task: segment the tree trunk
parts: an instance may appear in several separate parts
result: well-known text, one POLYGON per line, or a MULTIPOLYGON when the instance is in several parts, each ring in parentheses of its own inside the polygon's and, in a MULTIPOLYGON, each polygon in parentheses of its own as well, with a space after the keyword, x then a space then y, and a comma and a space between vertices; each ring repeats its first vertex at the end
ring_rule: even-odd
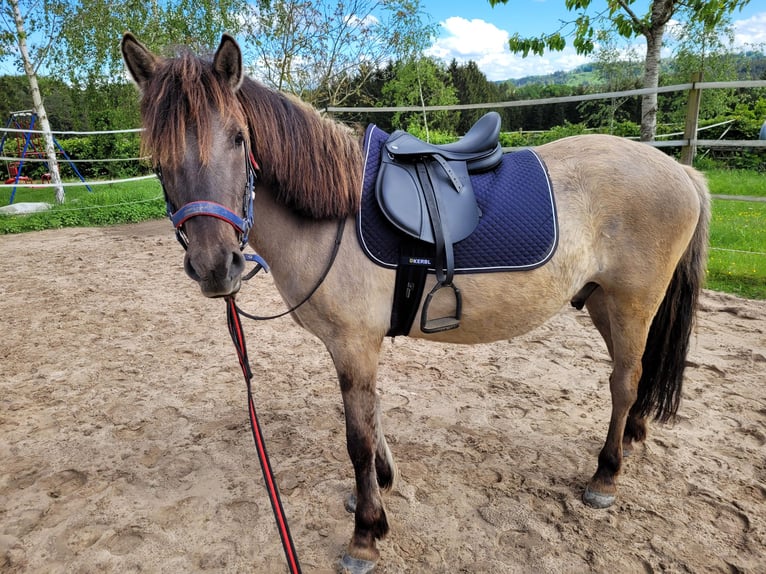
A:
MULTIPOLYGON (((649 26, 644 32, 647 44, 643 86, 647 88, 657 88, 659 83, 661 51, 665 27, 667 23, 673 14, 674 0, 654 0, 652 4, 650 22, 649 26)), ((643 95, 642 100, 640 136, 641 141, 653 141, 656 133, 656 129, 658 106, 658 98, 657 93, 643 95)))
MULTIPOLYGON (((647 36, 647 51, 645 63, 644 79, 643 84, 645 88, 657 88, 659 83, 660 65, 660 52, 662 45, 662 33, 664 29, 664 25, 657 36, 657 31, 647 36)), ((640 137, 641 141, 649 142, 654 140, 656 132, 658 97, 657 93, 652 93, 642 95, 640 137)))
POLYGON ((38 119, 40 127, 44 137, 46 154, 52 183, 56 188, 55 197, 57 203, 63 203, 65 198, 64 190, 61 181, 55 147, 52 133, 40 91, 35 68, 30 58, 26 42, 26 34, 18 0, 10 0, 16 26, 19 50, 22 58, 24 69, 30 84, 33 102, 33 107, 38 119))

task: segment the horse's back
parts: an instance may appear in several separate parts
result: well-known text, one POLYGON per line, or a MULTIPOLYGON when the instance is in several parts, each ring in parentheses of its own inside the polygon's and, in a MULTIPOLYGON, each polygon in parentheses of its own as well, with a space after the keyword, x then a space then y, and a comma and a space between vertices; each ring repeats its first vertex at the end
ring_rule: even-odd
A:
POLYGON ((666 210, 675 208, 696 210, 700 201, 692 180, 698 174, 694 169, 687 168, 651 145, 605 134, 594 134, 566 137, 535 148, 547 166, 557 198, 563 201, 572 193, 579 194, 583 198, 603 204, 618 203, 624 206, 645 205, 650 209, 656 203, 663 204, 666 210))
POLYGON ((612 136, 593 134, 561 139, 539 147, 538 152, 546 163, 560 208, 561 240, 566 242, 566 235, 584 233, 566 226, 587 224, 592 256, 598 261, 598 270, 589 280, 615 292, 621 290, 628 296, 665 290, 666 285, 690 243, 703 213, 707 211, 708 192, 703 176, 690 167, 683 165, 650 145, 612 136), (567 221, 566 213, 578 214, 571 221, 567 221))

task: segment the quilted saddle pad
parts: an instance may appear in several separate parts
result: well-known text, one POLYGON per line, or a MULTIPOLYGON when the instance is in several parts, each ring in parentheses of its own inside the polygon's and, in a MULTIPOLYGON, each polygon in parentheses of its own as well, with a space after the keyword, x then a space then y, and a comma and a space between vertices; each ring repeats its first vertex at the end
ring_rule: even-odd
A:
MULTIPOLYGON (((526 149, 504 155, 501 164, 493 170, 471 176, 471 182, 482 215, 474 232, 466 238, 454 244, 455 273, 494 272, 528 270, 541 266, 551 258, 557 246, 558 228, 554 195, 544 163, 532 149, 526 149)), ((365 163, 361 207, 357 220, 357 234, 363 251, 376 264, 389 268, 397 268, 400 258, 400 245, 407 236, 400 232, 388 221, 378 205, 375 195, 375 187, 383 146, 389 134, 370 124, 366 130, 364 140, 365 163)))

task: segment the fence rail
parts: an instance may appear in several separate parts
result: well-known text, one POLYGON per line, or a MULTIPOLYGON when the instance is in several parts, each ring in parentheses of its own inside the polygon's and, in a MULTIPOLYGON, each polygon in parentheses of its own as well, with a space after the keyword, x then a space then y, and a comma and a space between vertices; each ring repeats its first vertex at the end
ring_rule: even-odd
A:
POLYGON ((741 147, 766 148, 766 140, 745 140, 697 139, 697 133, 702 130, 697 126, 697 117, 699 110, 699 94, 705 89, 766 88, 766 80, 742 80, 738 81, 708 82, 694 81, 688 83, 604 93, 499 102, 471 104, 427 106, 373 107, 354 107, 328 106, 324 110, 327 114, 356 112, 373 113, 448 111, 479 109, 501 109, 505 108, 578 102, 606 99, 685 91, 689 93, 690 103, 687 114, 686 125, 691 126, 691 130, 684 133, 684 139, 658 140, 647 143, 656 147, 683 147, 682 159, 683 163, 691 163, 696 147, 720 148, 729 147, 741 147))
POLYGON ((368 107, 344 107, 328 106, 323 110, 328 113, 346 113, 350 112, 385 113, 412 111, 446 111, 476 109, 497 109, 501 108, 576 102, 624 97, 638 96, 656 93, 665 93, 691 90, 696 89, 753 88, 766 88, 766 80, 744 80, 742 81, 710 82, 692 82, 654 88, 645 88, 614 92, 543 98, 538 99, 470 104, 442 105, 432 106, 368 107))

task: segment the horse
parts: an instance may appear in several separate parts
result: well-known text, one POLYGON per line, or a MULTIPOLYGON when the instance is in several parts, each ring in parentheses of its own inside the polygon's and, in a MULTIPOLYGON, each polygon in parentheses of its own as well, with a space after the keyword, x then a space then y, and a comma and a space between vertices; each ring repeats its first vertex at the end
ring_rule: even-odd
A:
MULTIPOLYGON (((184 270, 207 297, 235 297, 241 286, 245 262, 242 250, 247 243, 269 264, 273 280, 294 321, 324 342, 336 369, 344 408, 347 448, 355 475, 354 530, 340 566, 348 572, 370 572, 381 557, 376 543, 390 530, 382 496, 397 481, 397 468, 383 432, 376 380, 379 353, 390 325, 395 271, 373 263, 352 234, 341 234, 346 221, 352 226, 359 210, 364 159, 359 134, 293 96, 269 88, 244 74, 241 51, 235 39, 225 33, 213 57, 200 57, 181 47, 172 58, 154 54, 128 32, 121 41, 123 59, 139 91, 143 146, 160 177, 174 224, 185 251, 184 270)), ((612 136, 594 134, 564 138, 534 149, 546 166, 555 196, 559 230, 557 249, 546 264, 530 270, 460 275, 464 311, 459 328, 431 333, 412 327, 408 336, 446 343, 475 344, 513 338, 542 324, 568 304, 587 310, 611 357, 611 418, 595 472, 584 490, 583 501, 592 507, 606 508, 615 502, 623 455, 646 438, 649 418, 667 423, 679 408, 685 362, 706 265, 711 198, 703 175, 648 145, 612 136)), ((427 287, 436 284, 431 271, 427 287)))

